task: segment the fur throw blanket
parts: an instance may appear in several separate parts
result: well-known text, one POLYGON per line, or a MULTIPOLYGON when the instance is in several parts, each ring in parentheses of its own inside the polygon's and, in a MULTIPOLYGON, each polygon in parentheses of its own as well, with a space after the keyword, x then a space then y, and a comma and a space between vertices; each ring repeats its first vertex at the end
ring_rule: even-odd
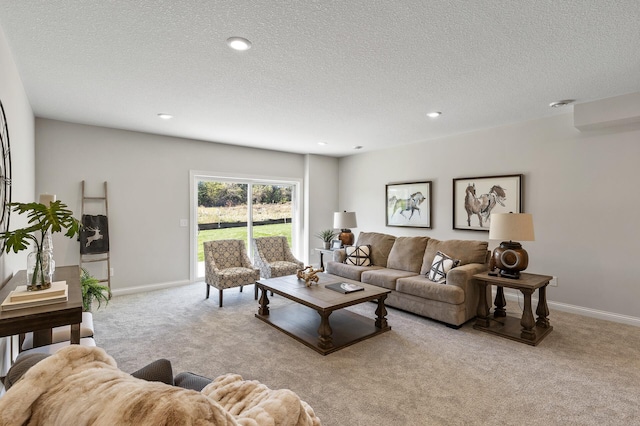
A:
POLYGON ((200 392, 135 378, 117 368, 115 360, 101 348, 71 345, 31 367, 24 375, 0 400, 0 425, 155 425, 240 425, 247 426, 270 425, 282 425, 319 426, 320 422, 311 407, 290 390, 272 390, 256 381, 245 381, 239 375, 229 374, 218 377, 200 392))

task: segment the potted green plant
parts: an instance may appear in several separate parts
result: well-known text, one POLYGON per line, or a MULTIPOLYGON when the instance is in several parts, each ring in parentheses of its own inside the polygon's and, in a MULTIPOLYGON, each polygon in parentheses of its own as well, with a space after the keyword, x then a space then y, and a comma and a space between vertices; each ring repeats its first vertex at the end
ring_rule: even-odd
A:
POLYGON ((92 304, 94 300, 98 302, 98 310, 103 302, 107 305, 109 300, 108 293, 109 295, 109 289, 107 286, 101 285, 99 280, 91 275, 85 268, 81 268, 81 283, 83 302, 83 311, 88 312, 92 310, 92 304))
POLYGON ((331 242, 337 234, 333 229, 325 229, 314 235, 319 238, 323 241, 324 245, 324 249, 329 249, 331 244, 331 242))
POLYGON ((30 247, 31 243, 35 243, 34 253, 29 254, 27 272, 27 290, 41 290, 51 287, 52 272, 52 264, 51 253, 43 253, 44 240, 48 232, 55 233, 66 230, 65 236, 72 238, 78 234, 81 227, 80 222, 72 216, 72 212, 60 200, 52 202, 48 205, 34 202, 30 203, 10 203, 10 208, 19 214, 27 213, 28 223, 27 227, 0 233, 0 237, 4 240, 7 254, 12 250, 17 253, 30 247))

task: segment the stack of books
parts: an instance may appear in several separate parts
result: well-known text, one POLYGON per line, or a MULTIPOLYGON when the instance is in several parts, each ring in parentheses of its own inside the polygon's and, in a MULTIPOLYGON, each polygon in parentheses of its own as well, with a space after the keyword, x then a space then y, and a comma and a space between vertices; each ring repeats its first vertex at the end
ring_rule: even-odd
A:
POLYGON ((68 301, 68 288, 66 281, 52 282, 50 289, 34 291, 28 291, 26 285, 22 286, 17 286, 15 290, 11 291, 4 301, 0 305, 0 310, 6 311, 64 302, 68 301))

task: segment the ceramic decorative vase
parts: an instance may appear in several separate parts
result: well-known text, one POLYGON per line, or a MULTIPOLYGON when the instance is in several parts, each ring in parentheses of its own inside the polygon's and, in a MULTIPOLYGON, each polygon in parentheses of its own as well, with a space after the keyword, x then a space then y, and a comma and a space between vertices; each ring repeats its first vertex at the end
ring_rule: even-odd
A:
POLYGON ((52 253, 49 251, 34 251, 29 254, 27 260, 27 290, 32 291, 42 290, 50 288, 53 276, 53 262, 52 253))
POLYGON ((324 243, 323 241, 323 246, 325 250, 326 250, 330 249, 331 243, 332 242, 329 242, 325 241, 324 243))

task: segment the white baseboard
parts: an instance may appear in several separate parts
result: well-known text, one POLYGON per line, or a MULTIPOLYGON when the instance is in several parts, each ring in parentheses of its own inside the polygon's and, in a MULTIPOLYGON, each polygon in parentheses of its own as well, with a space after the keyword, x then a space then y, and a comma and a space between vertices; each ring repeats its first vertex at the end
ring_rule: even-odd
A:
POLYGON ((169 288, 178 287, 186 285, 193 283, 192 281, 186 280, 180 280, 182 281, 167 282, 156 284, 141 286, 123 288, 123 289, 112 289, 112 295, 115 296, 125 295, 151 291, 169 288))
MULTIPOLYGON (((572 313, 589 317, 611 321, 640 327, 640 318, 604 311, 547 300, 547 304, 549 308, 564 312, 572 313)), ((513 301, 520 301, 524 299, 522 293, 505 289, 504 293, 505 299, 513 301)), ((535 306, 537 306, 537 298, 532 297, 532 303, 534 314, 535 316, 535 306)), ((492 295, 492 301, 495 296, 495 288, 492 295)))

